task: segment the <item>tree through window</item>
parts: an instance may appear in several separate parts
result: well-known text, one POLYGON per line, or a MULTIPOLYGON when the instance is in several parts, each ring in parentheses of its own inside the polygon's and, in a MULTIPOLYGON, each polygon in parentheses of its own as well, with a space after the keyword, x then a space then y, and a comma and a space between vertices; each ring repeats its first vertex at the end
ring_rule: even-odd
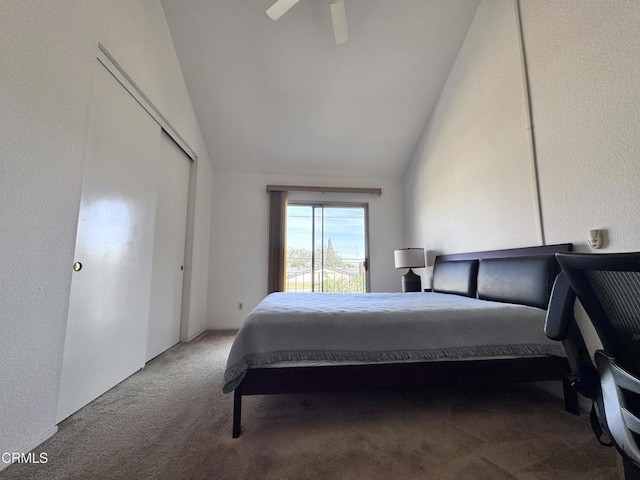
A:
POLYGON ((367 247, 366 243, 367 213, 366 205, 289 204, 287 209, 285 285, 285 291, 300 292, 363 293, 367 291, 367 247))

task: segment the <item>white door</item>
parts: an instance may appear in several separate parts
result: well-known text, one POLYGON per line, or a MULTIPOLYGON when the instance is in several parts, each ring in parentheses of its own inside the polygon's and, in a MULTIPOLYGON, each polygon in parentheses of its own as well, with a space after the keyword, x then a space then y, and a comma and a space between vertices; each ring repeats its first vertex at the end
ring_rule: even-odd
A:
POLYGON ((75 263, 82 268, 73 273, 57 416, 58 422, 70 415, 144 366, 151 281, 156 198, 155 161, 161 128, 108 71, 97 61, 82 194, 76 240, 75 263))
POLYGON ((148 330, 146 360, 148 361, 179 342, 182 300, 182 286, 183 282, 189 177, 191 160, 163 130, 157 161, 158 175, 154 250, 153 259, 153 272, 151 288, 151 299, 148 330))

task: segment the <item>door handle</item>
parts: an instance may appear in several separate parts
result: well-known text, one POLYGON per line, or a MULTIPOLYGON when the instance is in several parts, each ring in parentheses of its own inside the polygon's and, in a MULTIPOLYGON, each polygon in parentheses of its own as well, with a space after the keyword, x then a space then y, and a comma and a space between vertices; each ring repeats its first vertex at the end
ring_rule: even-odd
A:
POLYGON ((81 270, 83 266, 81 262, 75 262, 73 265, 73 269, 76 273, 77 272, 81 270))

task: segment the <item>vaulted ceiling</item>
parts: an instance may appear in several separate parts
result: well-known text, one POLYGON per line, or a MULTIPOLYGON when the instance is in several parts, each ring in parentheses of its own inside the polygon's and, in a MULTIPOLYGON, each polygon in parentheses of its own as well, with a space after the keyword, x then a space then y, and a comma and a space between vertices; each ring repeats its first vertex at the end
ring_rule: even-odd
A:
POLYGON ((301 0, 276 23, 264 13, 275 0, 161 0, 179 59, 214 170, 245 173, 400 178, 413 154, 475 13, 479 0, 344 0, 350 39, 340 46, 335 44, 328 0, 301 0))

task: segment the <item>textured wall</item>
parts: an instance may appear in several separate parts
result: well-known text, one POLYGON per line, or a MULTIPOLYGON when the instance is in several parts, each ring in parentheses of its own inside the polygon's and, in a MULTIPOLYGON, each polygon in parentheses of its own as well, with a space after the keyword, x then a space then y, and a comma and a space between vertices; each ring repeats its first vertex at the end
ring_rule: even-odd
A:
POLYGON ((514 247, 537 244, 537 228, 533 180, 527 133, 526 114, 515 7, 511 1, 486 1, 481 3, 418 148, 404 178, 405 200, 405 222, 409 244, 424 247, 431 252, 457 252, 514 247))
POLYGON ((402 272, 394 270, 393 249, 405 247, 403 225, 401 184, 399 180, 365 179, 253 175, 216 172, 214 182, 210 268, 209 299, 209 327, 213 329, 228 328, 239 328, 246 315, 267 293, 268 196, 265 189, 267 184, 367 187, 381 187, 383 196, 290 192, 290 199, 369 202, 369 250, 371 262, 371 287, 373 291, 400 291, 402 272), (244 311, 237 311, 237 302, 244 302, 244 311))
MULTIPOLYGON (((13 452, 31 444, 54 427, 58 388, 70 288, 76 229, 91 101, 95 58, 99 41, 103 43, 200 156, 202 177, 195 215, 205 224, 196 226, 197 234, 206 239, 197 243, 196 262, 208 252, 209 204, 203 204, 211 190, 211 169, 173 47, 160 3, 154 0, 136 1, 112 1, 84 0, 56 2, 22 0, 0 2, 0 143, 0 226, 0 324, 0 452, 13 452)), ((201 292, 190 299, 204 324, 204 298, 201 292)), ((206 283, 208 273, 204 267, 195 282, 206 283)))
MULTIPOLYGON (((528 70, 539 175, 542 219, 546 243, 573 242, 577 251, 589 251, 586 241, 588 229, 606 228, 603 252, 640 251, 640 220, 636 212, 640 182, 640 107, 640 29, 640 1, 615 0, 557 2, 553 0, 520 1, 528 70)), ((404 177, 406 238, 412 243, 447 252, 464 251, 537 244, 535 208, 526 142, 521 63, 516 47, 515 2, 483 0, 413 160, 404 177), (470 218, 475 209, 477 218, 470 218)), ((591 351, 600 344, 578 305, 578 318, 591 351)))
MULTIPOLYGON (((528 67, 541 196, 542 218, 546 243, 573 242, 577 251, 587 251, 586 236, 590 228, 606 228, 604 251, 640 250, 640 220, 635 212, 640 181, 640 163, 637 158, 640 147, 640 92, 637 87, 640 76, 640 2, 628 1, 563 2, 522 0, 522 20, 528 67)), ((433 250, 451 252, 538 244, 536 217, 526 133, 526 119, 514 2, 483 0, 411 164, 404 177, 407 239, 433 250)))
POLYGON ((592 228, 605 228, 609 233, 603 252, 640 250, 640 218, 637 214, 640 182, 640 1, 591 0, 587 2, 562 2, 544 0, 522 2, 523 28, 527 50, 541 186, 541 194, 544 222, 548 243, 573 241, 580 250, 590 250, 586 245, 587 231, 592 228))

